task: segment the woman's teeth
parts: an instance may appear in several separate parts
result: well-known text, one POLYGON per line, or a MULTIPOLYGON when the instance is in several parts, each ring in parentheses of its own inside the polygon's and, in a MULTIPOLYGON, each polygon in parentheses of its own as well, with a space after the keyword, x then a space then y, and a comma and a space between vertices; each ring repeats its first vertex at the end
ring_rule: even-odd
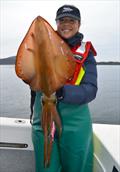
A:
POLYGON ((65 29, 67 30, 63 30, 63 32, 69 32, 71 30, 65 29))

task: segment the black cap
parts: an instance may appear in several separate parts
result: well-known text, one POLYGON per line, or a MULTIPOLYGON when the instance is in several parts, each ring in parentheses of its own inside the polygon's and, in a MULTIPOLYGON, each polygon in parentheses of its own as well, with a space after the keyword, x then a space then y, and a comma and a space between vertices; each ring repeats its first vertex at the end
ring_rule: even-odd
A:
POLYGON ((56 20, 57 20, 64 17, 71 17, 75 19, 80 21, 81 19, 80 12, 78 8, 72 5, 65 5, 61 7, 57 10, 56 16, 56 20))

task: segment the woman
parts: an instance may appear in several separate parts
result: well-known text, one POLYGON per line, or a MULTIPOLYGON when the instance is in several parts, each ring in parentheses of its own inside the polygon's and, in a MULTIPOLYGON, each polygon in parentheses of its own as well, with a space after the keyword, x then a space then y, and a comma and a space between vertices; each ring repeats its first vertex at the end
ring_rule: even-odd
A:
POLYGON ((76 70, 79 74, 75 79, 68 84, 64 85, 61 89, 56 92, 56 96, 58 101, 57 105, 57 109, 59 113, 62 123, 62 134, 60 140, 58 140, 57 133, 56 134, 52 152, 50 164, 49 168, 44 168, 44 152, 43 154, 44 138, 43 133, 40 127, 40 119, 41 107, 40 102, 42 93, 36 91, 36 95, 34 107, 34 115, 32 129, 32 136, 35 154, 36 172, 92 172, 93 162, 93 152, 92 129, 92 124, 90 114, 88 107, 88 103, 94 99, 95 99, 97 91, 97 76, 96 63, 94 57, 96 53, 91 43, 89 42, 86 43, 82 42, 83 34, 79 33, 79 30, 81 22, 81 18, 79 9, 74 6, 70 5, 64 5, 58 9, 56 16, 57 32, 62 38, 70 47, 79 66, 82 61, 82 67, 79 72, 76 68, 76 70))

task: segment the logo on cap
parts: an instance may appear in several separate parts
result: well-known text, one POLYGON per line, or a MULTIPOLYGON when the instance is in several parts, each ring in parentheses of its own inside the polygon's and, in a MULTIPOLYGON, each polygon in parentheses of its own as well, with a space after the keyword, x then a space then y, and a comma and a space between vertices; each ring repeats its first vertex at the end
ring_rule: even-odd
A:
POLYGON ((69 12, 74 10, 68 7, 64 7, 62 12, 69 12))

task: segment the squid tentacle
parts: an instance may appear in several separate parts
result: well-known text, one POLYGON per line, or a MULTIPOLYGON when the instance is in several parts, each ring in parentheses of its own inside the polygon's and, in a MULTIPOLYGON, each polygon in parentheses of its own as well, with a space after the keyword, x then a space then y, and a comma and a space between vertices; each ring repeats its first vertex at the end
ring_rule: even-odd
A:
POLYGON ((56 97, 52 95, 49 97, 48 97, 44 95, 43 94, 42 101, 42 117, 41 124, 43 129, 44 135, 44 166, 47 167, 49 166, 50 162, 51 153, 52 149, 52 145, 54 140, 54 136, 56 125, 59 131, 59 136, 61 135, 62 127, 60 118, 56 108, 56 97))

